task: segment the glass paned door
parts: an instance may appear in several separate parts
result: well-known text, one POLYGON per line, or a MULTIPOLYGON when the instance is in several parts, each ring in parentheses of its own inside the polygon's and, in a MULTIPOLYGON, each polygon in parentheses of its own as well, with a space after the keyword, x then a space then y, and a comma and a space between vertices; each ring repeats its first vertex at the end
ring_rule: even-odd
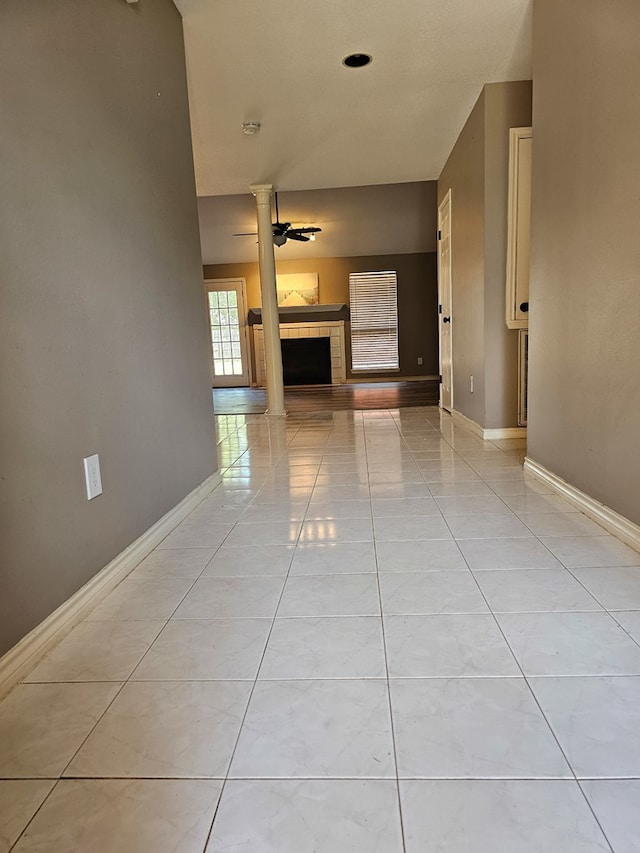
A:
POLYGON ((214 387, 247 386, 249 382, 246 330, 245 284, 244 279, 234 279, 206 282, 209 319, 211 333, 214 387))

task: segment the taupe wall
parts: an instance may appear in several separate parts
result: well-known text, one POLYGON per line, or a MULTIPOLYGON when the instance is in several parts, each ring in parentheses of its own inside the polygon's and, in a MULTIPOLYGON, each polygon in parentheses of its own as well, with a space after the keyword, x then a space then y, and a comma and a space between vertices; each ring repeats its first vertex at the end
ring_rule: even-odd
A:
POLYGON ((451 227, 453 372, 454 408, 479 424, 484 426, 485 408, 484 377, 485 364, 484 321, 484 234, 485 230, 484 197, 484 92, 482 92, 462 131, 438 181, 438 206, 451 188, 451 227), (469 375, 474 375, 474 393, 470 394, 469 375))
MULTIPOLYGON (((324 303, 349 303, 349 273, 392 269, 398 272, 398 309, 400 374, 378 373, 367 374, 368 378, 388 377, 393 380, 401 376, 432 376, 438 374, 437 301, 437 274, 435 253, 379 255, 364 257, 318 258, 277 262, 277 271, 281 273, 317 272, 319 281, 319 302, 324 303), (423 365, 417 365, 418 357, 423 357, 423 365)), ((242 277, 246 279, 248 308, 261 305, 258 263, 204 265, 204 278, 211 279, 242 277)))
POLYGON ((0 652, 9 648, 216 469, 210 386, 209 361, 180 16, 170 0, 156 0, 133 6, 111 0, 4 0, 0 8, 0 103, 3 127, 0 139, 2 202, 0 209, 0 359, 2 370, 0 513, 0 652), (82 457, 99 452, 105 493, 89 503, 85 497, 82 457))
POLYGON ((485 428, 501 428, 517 426, 517 332, 508 330, 505 321, 505 280, 506 260, 509 135, 509 127, 528 126, 531 122, 531 81, 485 85, 460 135, 438 181, 438 205, 443 200, 448 190, 452 191, 451 214, 452 236, 451 240, 453 308, 452 312, 454 408, 485 428), (474 393, 470 392, 470 376, 474 376, 474 393))
MULTIPOLYGON (((318 226, 323 230, 313 246, 291 240, 277 249, 279 260, 305 260, 310 256, 328 258, 397 254, 432 252, 436 250, 436 181, 278 192, 278 208, 281 221, 318 226)), ((255 199, 248 190, 242 195, 202 197, 198 199, 203 264, 211 264, 251 262, 256 257, 255 238, 232 236, 237 233, 256 232, 256 210, 255 199)))
POLYGON ((640 10, 637 0, 563 0, 538 0, 534 6, 534 128, 530 334, 529 455, 561 477, 633 521, 640 524, 640 240, 637 227, 640 222, 640 101, 638 97, 640 10))
POLYGON ((505 320, 508 199, 509 127, 531 126, 532 108, 532 81, 492 84, 485 87, 485 371, 485 428, 517 427, 518 403, 518 332, 507 328, 505 320))

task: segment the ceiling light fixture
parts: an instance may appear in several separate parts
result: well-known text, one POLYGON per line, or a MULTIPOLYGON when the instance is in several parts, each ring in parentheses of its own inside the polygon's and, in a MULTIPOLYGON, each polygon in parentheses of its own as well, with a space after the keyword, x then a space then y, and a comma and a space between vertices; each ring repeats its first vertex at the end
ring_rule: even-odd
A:
POLYGON ((245 135, 252 136, 257 134, 261 128, 261 124, 258 122, 248 121, 250 122, 242 122, 242 131, 245 135))
POLYGON ((354 53, 347 56, 342 60, 342 64, 350 68, 360 68, 372 63, 372 56, 364 53, 354 53))

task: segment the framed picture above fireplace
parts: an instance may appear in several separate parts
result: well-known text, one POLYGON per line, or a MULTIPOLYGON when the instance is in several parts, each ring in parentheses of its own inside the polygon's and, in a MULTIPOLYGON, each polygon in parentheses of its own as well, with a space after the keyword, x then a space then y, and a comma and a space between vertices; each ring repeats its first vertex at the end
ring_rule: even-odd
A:
POLYGON ((319 292, 318 273, 295 273, 293 274, 278 274, 276 283, 278 306, 301 306, 319 304, 319 292))

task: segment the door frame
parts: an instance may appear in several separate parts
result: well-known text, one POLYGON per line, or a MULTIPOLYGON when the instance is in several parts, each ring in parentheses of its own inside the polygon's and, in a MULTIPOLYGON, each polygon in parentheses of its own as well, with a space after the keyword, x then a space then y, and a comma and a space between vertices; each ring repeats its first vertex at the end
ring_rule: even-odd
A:
POLYGON ((506 324, 509 329, 528 329, 528 323, 530 237, 531 191, 531 177, 532 127, 517 127, 509 129, 509 167, 506 280, 506 324), (521 310, 519 306, 524 302, 528 303, 526 311, 521 310), (520 278, 524 261, 524 281, 520 278))
MULTIPOLYGON (((218 279, 204 279, 205 298, 210 289, 225 289, 224 284, 231 284, 235 287, 240 286, 241 305, 239 304, 239 315, 244 317, 244 322, 241 328, 241 351, 246 369, 247 385, 237 387, 251 387, 253 382, 251 351, 247 318, 246 279, 240 276, 218 279)), ((211 327, 209 313, 208 296, 206 300, 208 334, 211 353, 210 359, 212 378, 212 388, 223 387, 215 384, 215 374, 213 364, 213 350, 211 336, 211 327)))
POLYGON ((451 226, 452 216, 452 192, 450 187, 438 207, 437 221, 438 237, 437 265, 438 285, 438 327, 439 349, 440 393, 440 407, 452 412, 454 407, 453 360, 452 275, 452 230, 451 226), (442 403, 442 384, 443 348, 442 321, 443 287, 441 239, 442 229, 442 211, 447 204, 449 209, 448 224, 449 234, 448 232, 449 251, 448 300, 450 321, 448 335, 450 350, 449 357, 451 368, 451 396, 450 409, 446 409, 442 403))

